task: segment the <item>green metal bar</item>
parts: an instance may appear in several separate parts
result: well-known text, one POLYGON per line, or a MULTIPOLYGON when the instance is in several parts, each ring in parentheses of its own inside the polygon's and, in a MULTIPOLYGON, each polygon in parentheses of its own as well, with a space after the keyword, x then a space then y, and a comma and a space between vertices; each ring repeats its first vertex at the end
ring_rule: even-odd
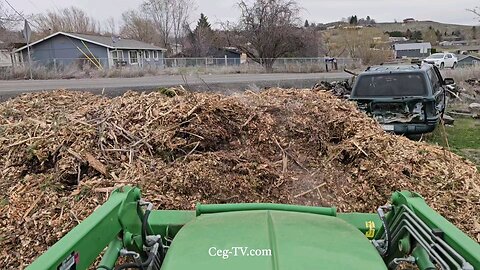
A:
POLYGON ((416 262, 417 265, 420 270, 433 270, 437 269, 433 263, 431 261, 428 253, 422 246, 418 245, 418 246, 414 248, 412 254, 415 258, 416 262))
POLYGON ((114 239, 116 239, 122 228, 118 215, 122 205, 128 198, 132 200, 139 199, 140 194, 139 190, 125 187, 124 189, 113 192, 109 200, 103 205, 95 211, 85 220, 73 229, 45 253, 33 262, 26 270, 57 270, 66 265, 74 264, 77 270, 86 269, 90 266, 109 243, 114 239))
POLYGON ((155 210, 150 213, 149 220, 149 224, 152 230, 153 234, 160 235, 173 238, 184 225, 196 218, 196 214, 195 211, 173 210, 155 210))
POLYGON ((196 204, 196 215, 217 213, 226 212, 242 211, 263 210, 288 211, 292 212, 307 213, 323 215, 332 216, 336 216, 336 208, 314 207, 294 205, 275 204, 261 203, 255 203, 251 204, 214 204, 208 205, 196 204))
POLYGON ((120 251, 123 247, 123 243, 121 239, 120 238, 116 238, 110 242, 107 249, 102 257, 102 259, 99 265, 99 266, 103 266, 108 268, 112 270, 119 256, 120 251))
POLYGON ((476 269, 480 269, 480 245, 473 240, 435 211, 428 206, 420 195, 406 191, 397 192, 392 195, 392 203, 396 206, 400 206, 403 204, 407 206, 422 220, 432 229, 438 229, 443 232, 444 236, 442 239, 470 263, 476 269))

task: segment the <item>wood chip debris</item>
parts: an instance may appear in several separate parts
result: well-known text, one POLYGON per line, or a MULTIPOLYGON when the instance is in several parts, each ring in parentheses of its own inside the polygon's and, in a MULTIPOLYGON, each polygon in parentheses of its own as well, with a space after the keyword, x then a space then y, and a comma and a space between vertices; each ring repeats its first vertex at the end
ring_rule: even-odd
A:
POLYGON ((377 123, 357 110, 355 105, 322 90, 277 89, 226 96, 221 94, 189 93, 179 88, 169 92, 177 94, 170 98, 161 92, 143 93, 129 92, 113 99, 88 93, 64 90, 26 94, 0 104, 0 269, 22 269, 44 252, 106 200, 109 193, 123 183, 132 183, 141 187, 145 199, 154 202, 157 209, 191 209, 196 202, 205 203, 271 202, 336 207, 343 212, 373 212, 388 201, 394 191, 407 189, 421 194, 428 204, 474 239, 480 239, 480 175, 473 164, 454 154, 445 155, 445 149, 385 133, 377 123))

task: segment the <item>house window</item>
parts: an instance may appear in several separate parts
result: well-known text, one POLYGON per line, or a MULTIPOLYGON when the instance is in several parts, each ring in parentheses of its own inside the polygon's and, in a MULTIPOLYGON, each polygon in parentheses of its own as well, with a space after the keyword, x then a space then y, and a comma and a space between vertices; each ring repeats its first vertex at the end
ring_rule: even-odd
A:
POLYGON ((150 51, 145 51, 145 57, 146 59, 150 59, 150 51))
POLYGON ((115 61, 119 61, 123 60, 123 52, 121 51, 115 50, 117 51, 111 51, 111 58, 115 61))
POLYGON ((153 56, 156 60, 157 59, 159 58, 159 54, 158 51, 153 51, 153 56))
POLYGON ((138 64, 138 52, 136 51, 129 51, 129 58, 130 64, 138 64))

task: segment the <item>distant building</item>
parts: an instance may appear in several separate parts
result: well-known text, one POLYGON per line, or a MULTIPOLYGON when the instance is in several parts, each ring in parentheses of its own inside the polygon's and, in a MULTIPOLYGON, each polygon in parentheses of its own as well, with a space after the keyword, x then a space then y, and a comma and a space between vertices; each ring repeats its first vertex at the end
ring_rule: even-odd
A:
POLYGON ((242 64, 241 56, 242 58, 242 52, 238 48, 234 47, 212 47, 207 51, 207 56, 201 57, 186 53, 185 51, 178 54, 172 56, 166 59, 166 63, 168 67, 174 67, 201 66, 203 65, 208 66, 234 66, 242 64))
POLYGON ((109 68, 121 66, 163 66, 164 53, 166 49, 140 41, 129 39, 124 39, 107 36, 91 35, 72 33, 58 32, 32 43, 28 46, 24 46, 14 51, 20 55, 20 61, 25 62, 28 58, 27 48, 30 47, 30 55, 35 65, 53 66, 58 67, 72 65, 83 65, 87 63, 104 68, 109 68))
POLYGON ((456 54, 463 54, 480 53, 480 45, 474 45, 470 46, 460 46, 455 48, 456 50, 456 54))
POLYGON ((458 66, 460 67, 471 66, 475 66, 480 65, 480 57, 475 56, 471 55, 458 55, 458 66))
POLYGON ((389 42, 394 43, 396 43, 405 42, 409 40, 405 37, 389 37, 389 42))
POLYGON ((439 45, 443 47, 453 46, 453 42, 451 41, 441 41, 443 42, 439 42, 439 45))
POLYGON ((169 43, 169 47, 171 48, 171 55, 178 55, 182 53, 183 51, 183 45, 181 44, 173 43, 169 43))
POLYGON ((343 26, 342 29, 362 29, 365 27, 361 25, 349 25, 347 26, 343 26))
POLYGON ((412 23, 417 21, 413 18, 407 18, 403 20, 403 23, 412 23))
POLYGON ((461 41, 462 39, 463 38, 453 35, 446 35, 448 36, 443 36, 442 39, 444 41, 448 41, 452 42, 457 41, 461 41))
POLYGON ((399 59, 402 58, 420 58, 430 56, 432 47, 430 43, 405 43, 401 44, 399 43, 393 45, 393 48, 395 52, 395 58, 399 59))
POLYGON ((465 46, 469 44, 469 41, 461 40, 457 41, 443 41, 438 44, 443 47, 454 46, 465 46))
POLYGON ((8 67, 13 65, 15 58, 14 50, 21 47, 25 45, 25 42, 19 33, 12 31, 0 30, 0 38, 1 36, 0 45, 0 67, 8 67))

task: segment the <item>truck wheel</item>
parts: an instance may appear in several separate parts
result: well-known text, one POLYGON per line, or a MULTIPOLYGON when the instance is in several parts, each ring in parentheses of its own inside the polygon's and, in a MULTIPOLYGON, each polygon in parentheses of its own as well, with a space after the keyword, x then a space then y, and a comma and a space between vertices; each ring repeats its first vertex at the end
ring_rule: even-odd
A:
POLYGON ((442 64, 441 62, 440 69, 444 69, 445 66, 443 62, 442 64))

